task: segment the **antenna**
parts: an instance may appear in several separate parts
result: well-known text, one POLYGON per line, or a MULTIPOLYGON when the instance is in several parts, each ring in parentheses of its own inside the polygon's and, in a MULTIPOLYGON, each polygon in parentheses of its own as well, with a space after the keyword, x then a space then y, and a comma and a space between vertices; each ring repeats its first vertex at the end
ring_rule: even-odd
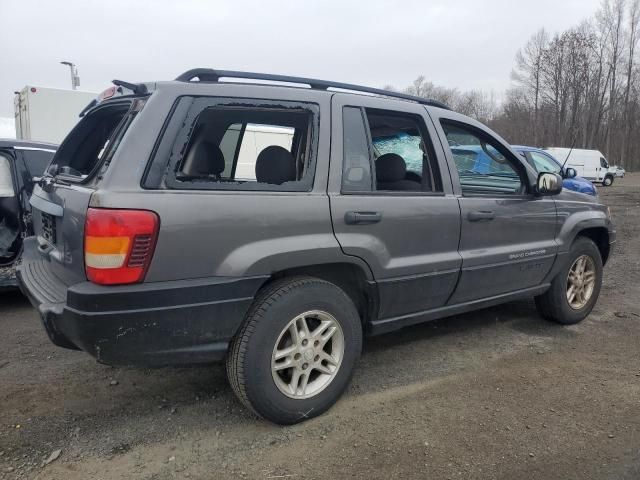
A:
POLYGON ((567 155, 563 163, 561 169, 561 173, 562 171, 564 176, 565 167, 568 160, 571 154, 576 142, 577 135, 574 134, 571 146, 567 155))

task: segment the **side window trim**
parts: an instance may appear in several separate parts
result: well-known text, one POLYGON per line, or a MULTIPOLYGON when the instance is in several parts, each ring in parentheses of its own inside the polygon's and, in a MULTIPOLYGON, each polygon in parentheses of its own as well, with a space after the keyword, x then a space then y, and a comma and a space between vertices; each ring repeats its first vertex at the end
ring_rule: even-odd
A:
POLYGON ((373 141, 371 134, 371 129, 365 107, 360 107, 360 111, 362 116, 364 125, 367 147, 369 155, 369 160, 371 176, 371 192, 378 192, 376 187, 377 183, 376 164, 373 141))
POLYGON ((341 106, 341 137, 342 147, 341 170, 341 179, 340 190, 341 194, 349 195, 354 194, 368 194, 374 191, 375 179, 375 168, 372 160, 373 156, 372 144, 369 131, 369 127, 364 108, 360 106, 348 105, 341 106), (367 159, 369 182, 368 188, 358 189, 347 189, 346 184, 347 166, 346 131, 346 123, 345 119, 348 113, 352 113, 357 112, 359 119, 359 127, 361 127, 364 134, 364 146, 366 150, 366 155, 367 159))
POLYGON ((243 122, 241 125, 241 128, 234 153, 234 157, 232 161, 232 165, 231 174, 232 178, 235 178, 237 166, 239 160, 239 156, 243 140, 246 132, 247 122, 243 122))

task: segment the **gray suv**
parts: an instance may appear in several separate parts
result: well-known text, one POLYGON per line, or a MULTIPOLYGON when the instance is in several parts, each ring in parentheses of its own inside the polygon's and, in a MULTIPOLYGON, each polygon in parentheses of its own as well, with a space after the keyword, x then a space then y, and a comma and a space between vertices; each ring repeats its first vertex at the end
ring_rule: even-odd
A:
POLYGON ((503 139, 481 124, 434 101, 353 85, 287 76, 195 69, 180 75, 175 81, 137 84, 117 81, 83 112, 83 118, 63 142, 31 198, 36 235, 25 240, 23 262, 17 270, 21 287, 39 312, 50 339, 59 346, 83 350, 104 363, 114 365, 169 365, 225 360, 230 383, 241 401, 259 415, 280 424, 292 424, 323 413, 337 400, 349 382, 366 334, 378 334, 524 297, 534 297, 543 317, 565 324, 578 323, 590 313, 599 295, 603 268, 616 237, 608 209, 591 196, 562 189, 562 177, 552 173, 537 174, 503 139))

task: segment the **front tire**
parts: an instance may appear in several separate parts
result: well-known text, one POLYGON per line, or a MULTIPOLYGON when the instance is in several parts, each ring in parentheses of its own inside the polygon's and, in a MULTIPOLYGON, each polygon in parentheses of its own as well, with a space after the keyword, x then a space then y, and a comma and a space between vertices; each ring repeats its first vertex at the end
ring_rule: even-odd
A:
POLYGON ((578 237, 573 243, 566 261, 563 267, 553 280, 551 286, 547 292, 535 298, 536 307, 541 315, 548 320, 567 325, 578 323, 588 316, 597 301, 602 284, 603 266, 600 252, 593 241, 585 237, 578 237))
POLYGON ((603 186, 611 186, 614 182, 614 180, 612 176, 606 176, 603 180, 603 186))
POLYGON ((227 359, 227 372, 231 386, 243 404, 264 418, 278 424, 294 424, 322 414, 336 402, 349 383, 362 347, 362 327, 356 307, 348 296, 334 284, 312 277, 296 277, 275 282, 261 291, 247 314, 244 324, 232 341, 227 359))

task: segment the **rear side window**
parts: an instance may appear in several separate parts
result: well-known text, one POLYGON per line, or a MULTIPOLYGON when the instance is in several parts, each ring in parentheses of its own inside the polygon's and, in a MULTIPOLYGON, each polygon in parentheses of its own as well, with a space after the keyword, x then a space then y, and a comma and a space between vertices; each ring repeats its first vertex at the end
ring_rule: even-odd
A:
POLYGON ((434 150, 421 118, 417 115, 393 111, 344 107, 343 112, 343 133, 344 151, 342 192, 368 191, 391 192, 442 192, 442 184, 434 150))
POLYGON ((171 153, 169 174, 165 182, 170 188, 193 189, 304 191, 310 190, 313 183, 318 121, 317 106, 312 105, 261 101, 259 106, 247 101, 234 101, 233 105, 217 104, 211 99, 200 99, 195 101, 182 132, 178 134, 171 153))
POLYGON ((52 162, 58 167, 58 173, 76 181, 86 179, 105 159, 113 154, 128 125, 127 119, 131 105, 131 101, 117 103, 100 107, 83 118, 65 139, 57 151, 52 162))
POLYGON ((10 160, 4 155, 0 153, 0 198, 13 197, 15 194, 12 177, 11 166, 10 160))

